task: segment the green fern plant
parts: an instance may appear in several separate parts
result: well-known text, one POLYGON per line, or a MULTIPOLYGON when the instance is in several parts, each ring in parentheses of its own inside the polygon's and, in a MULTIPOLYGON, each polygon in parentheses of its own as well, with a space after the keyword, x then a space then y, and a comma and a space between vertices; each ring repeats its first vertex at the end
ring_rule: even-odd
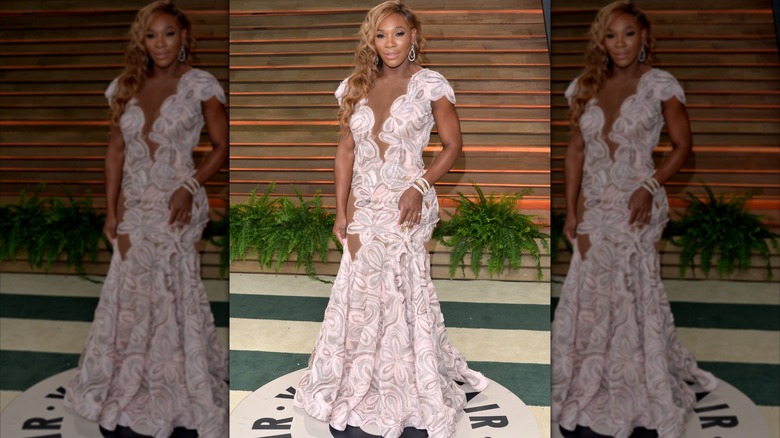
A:
POLYGON ((230 260, 244 260, 253 253, 257 255, 258 264, 266 268, 271 268, 275 264, 276 271, 295 254, 296 258, 296 267, 302 267, 310 278, 319 280, 314 267, 315 255, 324 263, 327 259, 329 242, 332 241, 340 246, 332 232, 335 216, 323 207, 321 194, 319 190, 311 200, 305 200, 298 190, 293 187, 297 198, 297 203, 288 197, 272 200, 271 194, 275 186, 271 184, 262 196, 257 196, 254 190, 250 195, 250 199, 245 203, 231 206, 230 260))
POLYGON ((680 263, 680 276, 684 276, 689 266, 695 268, 694 258, 700 254, 700 267, 705 276, 709 275, 714 256, 717 254, 716 268, 720 277, 732 274, 735 269, 746 270, 750 267, 752 254, 756 253, 765 260, 768 280, 772 278, 769 244, 778 249, 777 234, 770 232, 760 217, 747 211, 746 202, 758 192, 753 191, 743 194, 726 196, 722 194, 716 197, 710 187, 705 185, 707 197, 701 200, 688 191, 688 204, 680 220, 671 223, 669 233, 671 242, 681 248, 680 263))
POLYGON ((477 193, 477 200, 471 200, 458 191, 459 203, 450 220, 441 222, 433 234, 445 245, 452 248, 450 259, 450 278, 454 277, 459 265, 465 275, 465 255, 471 254, 471 268, 475 275, 479 277, 481 259, 486 250, 489 254, 487 264, 490 277, 503 273, 506 266, 517 271, 521 266, 521 256, 524 252, 534 257, 538 280, 542 280, 541 253, 537 243, 538 239, 549 254, 548 234, 541 232, 539 226, 534 223, 531 216, 520 213, 516 208, 517 201, 532 191, 528 189, 513 195, 485 196, 478 184, 472 184, 477 193))
POLYGON ((232 204, 229 209, 230 249, 230 262, 240 259, 244 261, 253 253, 257 254, 261 265, 269 264, 272 254, 265 257, 261 256, 262 250, 267 247, 266 242, 267 236, 273 232, 275 221, 275 213, 278 203, 270 196, 276 184, 271 183, 261 196, 256 195, 257 189, 250 192, 250 197, 246 203, 232 204))
POLYGON ((307 275, 311 278, 318 279, 314 267, 314 257, 315 253, 319 255, 319 260, 324 263, 327 259, 328 247, 330 240, 339 245, 332 231, 335 220, 335 216, 322 207, 321 193, 317 191, 313 199, 305 202, 299 191, 293 187, 298 199, 297 204, 287 197, 281 199, 280 206, 276 216, 277 233, 273 234, 269 244, 276 248, 277 272, 283 262, 289 259, 291 254, 295 252, 297 256, 296 263, 297 268, 303 266, 307 275))
POLYGON ((0 206, 0 261, 14 259, 21 253, 27 253, 29 265, 36 268, 44 268, 47 272, 54 262, 64 254, 66 265, 74 268, 79 276, 88 280, 84 263, 85 257, 95 263, 101 240, 108 243, 101 231, 106 216, 93 208, 90 194, 81 200, 74 200, 68 193, 68 204, 57 198, 48 197, 44 199, 39 196, 44 187, 39 187, 37 191, 30 196, 24 190, 20 195, 19 204, 0 206))

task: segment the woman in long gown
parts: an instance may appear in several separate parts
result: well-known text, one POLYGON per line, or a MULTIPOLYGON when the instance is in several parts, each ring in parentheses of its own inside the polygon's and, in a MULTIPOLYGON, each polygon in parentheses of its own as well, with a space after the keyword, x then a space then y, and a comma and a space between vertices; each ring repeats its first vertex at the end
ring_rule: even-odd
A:
POLYGON ((456 382, 467 382, 479 391, 488 384, 481 374, 469 369, 462 355, 448 341, 443 318, 430 276, 430 262, 426 245, 438 220, 438 204, 433 185, 450 170, 460 154, 462 142, 453 89, 439 73, 421 67, 416 61, 424 43, 416 15, 399 1, 389 1, 372 8, 361 27, 354 72, 337 88, 341 133, 336 153, 335 172, 337 214, 333 232, 344 244, 344 253, 313 353, 295 394, 295 405, 338 430, 375 423, 385 438, 397 438, 406 427, 427 430, 430 437, 449 437, 454 433, 456 417, 466 402, 465 395, 456 382), (435 121, 443 149, 426 171, 422 156, 435 121))
POLYGON ((552 416, 566 436, 594 436, 593 431, 621 438, 643 436, 679 437, 684 432, 686 417, 697 401, 689 383, 696 382, 711 390, 717 384, 713 375, 699 369, 692 355, 679 343, 660 273, 660 261, 655 246, 668 219, 668 204, 663 184, 679 170, 691 149, 691 137, 683 90, 673 76, 646 63, 653 46, 650 23, 637 6, 617 1, 602 9, 591 27, 585 72, 572 82, 565 94, 571 105, 571 133, 565 161, 565 182, 567 210, 564 232, 574 245, 574 252, 552 325, 552 416), (673 149, 655 170, 651 154, 665 122, 673 149))
POLYGON ((66 405, 83 417, 99 423, 103 436, 130 436, 223 438, 227 436, 228 394, 227 352, 217 339, 213 316, 200 275, 200 264, 196 247, 208 219, 208 200, 202 185, 217 172, 227 157, 228 127, 223 91, 213 75, 188 65, 193 41, 189 20, 176 6, 160 0, 140 10, 131 28, 124 72, 109 85, 106 95, 110 103, 111 132, 105 164, 107 214, 104 232, 115 248, 78 370, 66 389, 66 405), (195 170, 192 153, 199 141, 205 120, 213 149, 195 170))

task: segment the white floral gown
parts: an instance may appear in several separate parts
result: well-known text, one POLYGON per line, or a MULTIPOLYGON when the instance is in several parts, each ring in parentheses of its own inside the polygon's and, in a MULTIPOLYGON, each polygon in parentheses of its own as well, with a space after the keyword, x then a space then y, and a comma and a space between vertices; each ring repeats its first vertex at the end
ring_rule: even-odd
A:
MULTIPOLYGON (((480 373, 470 370, 464 358, 449 342, 439 304, 430 276, 430 262, 426 245, 438 220, 437 198, 433 188, 424 196, 421 225, 408 232, 398 228, 400 197, 424 171, 422 152, 428 143, 434 120, 431 111, 432 102, 445 98, 454 103, 454 94, 446 79, 433 70, 421 69, 410 78, 405 92, 393 101, 387 118, 377 125, 374 112, 365 99, 357 105, 349 125, 355 142, 352 184, 348 205, 348 239, 317 341, 306 371, 296 391, 295 405, 304 408, 308 414, 343 431, 347 425, 358 427, 370 423, 377 424, 384 438, 397 438, 406 426, 426 430, 432 438, 450 437, 454 432, 456 417, 466 402, 465 395, 456 382, 467 382, 478 390, 486 388, 486 380, 480 373)), ((344 80, 335 94, 340 101, 347 87, 344 80)))
MULTIPOLYGON (((665 191, 661 189, 654 196, 650 223, 637 230, 628 225, 630 196, 655 171, 652 156, 663 126, 662 102, 674 98, 685 104, 685 95, 673 76, 663 70, 651 69, 640 78, 636 92, 623 102, 610 131, 604 136, 605 117, 596 99, 589 101, 579 121, 585 147, 580 207, 585 209, 577 229, 578 236, 587 236, 590 246, 583 257, 576 245, 552 326, 552 418, 565 428, 573 431, 578 423, 620 438, 627 438, 635 427, 655 428, 661 437, 680 437, 684 431, 686 416, 696 403, 695 394, 686 382, 698 382, 707 389, 714 389, 717 380, 709 373, 700 370, 691 354, 678 341, 669 304, 660 274, 660 258, 655 246, 668 219, 668 204, 665 191), (616 146, 612 152, 604 137, 616 146)), ((565 92, 570 102, 576 91, 576 78, 565 92)))
MULTIPOLYGON (((208 220, 208 203, 205 190, 201 189, 194 197, 190 224, 178 228, 168 225, 168 199, 194 172, 192 151, 198 143, 204 123, 201 103, 215 97, 224 104, 224 93, 216 79, 204 70, 190 69, 180 79, 175 93, 163 102, 149 132, 144 134, 145 115, 134 99, 129 101, 119 122, 125 145, 120 199, 121 211, 117 233, 129 236, 130 246, 123 257, 116 247, 77 372, 66 389, 66 404, 82 416, 112 431, 120 424, 157 438, 168 437, 176 426, 196 430, 204 438, 227 438, 228 396, 228 354, 218 340, 211 310, 200 275, 200 265, 196 245, 208 220), (146 139, 158 145, 152 157, 146 139)), ((117 89, 115 79, 105 93, 109 101, 117 89)))

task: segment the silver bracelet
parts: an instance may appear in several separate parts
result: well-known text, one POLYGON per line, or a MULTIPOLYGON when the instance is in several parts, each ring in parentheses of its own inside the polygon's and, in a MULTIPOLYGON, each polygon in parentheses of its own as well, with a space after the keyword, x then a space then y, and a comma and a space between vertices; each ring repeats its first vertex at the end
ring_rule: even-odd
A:
POLYGON ((421 188, 422 188, 427 192, 431 187, 430 183, 424 178, 422 177, 419 178, 415 180, 416 183, 420 183, 422 185, 421 188))
POLYGON ((195 196, 197 192, 200 188, 201 187, 199 183, 194 177, 190 177, 190 178, 184 181, 182 185, 183 188, 188 191, 191 195, 195 196))
POLYGON ((651 195, 655 195, 661 187, 660 183, 653 177, 651 177, 647 179, 642 183, 642 188, 646 189, 651 195))

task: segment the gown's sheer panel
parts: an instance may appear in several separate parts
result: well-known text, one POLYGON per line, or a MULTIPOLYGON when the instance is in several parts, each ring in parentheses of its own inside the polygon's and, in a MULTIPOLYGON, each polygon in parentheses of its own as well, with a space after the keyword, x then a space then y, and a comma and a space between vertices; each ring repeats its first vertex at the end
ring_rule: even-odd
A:
MULTIPOLYGON (((577 240, 577 249, 580 253, 580 257, 583 261, 586 259, 586 255, 591 246, 591 242, 588 233, 577 232, 576 238, 577 240)), ((577 222, 578 224, 582 223, 586 211, 584 194, 580 193, 577 204, 577 222)))
MULTIPOLYGON (((361 243, 360 238, 358 234, 351 234, 347 233, 347 245, 351 259, 354 261, 357 253, 361 247, 361 243)), ((356 210, 355 203, 355 198, 351 192, 350 193, 347 203, 346 217, 347 223, 347 229, 354 219, 354 215, 356 210)))
POLYGON ((159 147, 158 143, 154 141, 153 136, 154 125, 160 117, 162 105, 171 97, 176 95, 179 81, 174 82, 176 83, 154 84, 145 83, 138 95, 136 105, 142 112, 144 116, 144 125, 141 133, 141 137, 147 146, 150 160, 154 161, 156 152, 159 147))
POLYGON ((598 94, 596 104, 601 111, 604 119, 604 123, 602 127, 602 138, 608 148, 610 157, 613 161, 618 145, 609 138, 616 121, 620 118, 622 107, 626 100, 636 95, 639 78, 632 80, 628 83, 619 87, 612 86, 602 87, 598 94))
POLYGON ((372 137, 379 151, 379 156, 384 162, 384 157, 389 145, 380 139, 380 134, 385 131, 390 132, 394 128, 388 125, 394 123, 390 117, 393 104, 401 97, 405 95, 408 89, 409 79, 396 83, 375 85, 369 92, 365 105, 368 106, 374 116, 374 125, 372 129, 372 137))
MULTIPOLYGON (((125 261, 127 252, 130 250, 131 246, 130 236, 127 234, 117 234, 117 248, 123 261, 124 259, 125 261)), ((121 224, 123 222, 126 209, 125 204, 126 200, 122 189, 120 191, 117 203, 117 224, 121 224)))

